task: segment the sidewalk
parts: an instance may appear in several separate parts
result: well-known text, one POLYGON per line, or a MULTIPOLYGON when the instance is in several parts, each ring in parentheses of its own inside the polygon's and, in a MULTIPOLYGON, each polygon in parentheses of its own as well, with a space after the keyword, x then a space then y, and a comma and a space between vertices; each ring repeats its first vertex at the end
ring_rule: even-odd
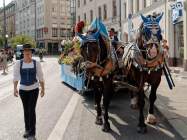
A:
MULTIPOLYGON (((9 67, 15 64, 15 61, 11 62, 13 63, 8 63, 8 67, 9 67)), ((2 69, 2 65, 0 63, 0 72, 2 69)))
POLYGON ((168 86, 164 75, 162 78, 162 80, 157 92, 157 99, 155 104, 157 108, 160 112, 168 121, 173 128, 181 135, 183 139, 187 140, 187 72, 184 72, 182 68, 174 68, 170 67, 171 71, 176 87, 172 90, 170 90, 168 86))

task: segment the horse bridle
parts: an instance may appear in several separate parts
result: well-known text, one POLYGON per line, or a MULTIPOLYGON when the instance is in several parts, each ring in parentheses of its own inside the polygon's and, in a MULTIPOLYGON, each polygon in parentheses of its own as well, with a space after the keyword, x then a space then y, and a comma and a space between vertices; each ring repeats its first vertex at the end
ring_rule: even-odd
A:
POLYGON ((101 67, 100 64, 100 58, 101 50, 99 44, 99 41, 97 40, 88 40, 84 43, 86 43, 85 47, 86 45, 86 55, 87 53, 86 57, 87 57, 85 63, 84 61, 85 65, 84 63, 85 67, 89 67, 89 65, 92 65, 90 64, 95 63, 97 67, 101 67), (97 55, 96 61, 94 62, 92 62, 88 60, 87 59, 89 56, 89 48, 88 43, 92 43, 93 42, 98 44, 97 46, 99 51, 99 53, 97 55))

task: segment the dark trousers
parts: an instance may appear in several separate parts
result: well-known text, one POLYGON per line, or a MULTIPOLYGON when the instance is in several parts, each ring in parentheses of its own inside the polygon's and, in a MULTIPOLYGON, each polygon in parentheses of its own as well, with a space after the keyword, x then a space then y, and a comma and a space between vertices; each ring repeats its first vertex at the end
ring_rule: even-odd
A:
POLYGON ((19 93, 23 104, 24 114, 25 127, 25 131, 28 131, 30 135, 35 135, 36 127, 36 114, 35 110, 38 97, 39 91, 38 87, 37 89, 32 90, 28 91, 23 90, 19 90, 19 93))

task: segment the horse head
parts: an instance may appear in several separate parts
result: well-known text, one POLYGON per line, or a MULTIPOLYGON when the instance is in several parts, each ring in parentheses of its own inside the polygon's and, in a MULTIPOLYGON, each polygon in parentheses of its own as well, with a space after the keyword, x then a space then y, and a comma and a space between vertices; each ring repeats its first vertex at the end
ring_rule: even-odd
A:
POLYGON ((146 57, 150 59, 154 59, 159 53, 160 41, 162 40, 161 29, 160 24, 159 24, 162 18, 163 14, 162 12, 160 15, 154 15, 156 14, 146 16, 146 17, 141 14, 141 18, 143 22, 142 21, 142 26, 140 28, 140 34, 141 34, 137 40, 139 40, 140 43, 141 41, 141 46, 139 42, 139 47, 142 49, 146 50, 146 55, 144 52, 144 57, 146 57))
POLYGON ((162 41, 161 32, 161 28, 159 24, 162 18, 163 14, 163 13, 159 15, 149 15, 146 17, 141 14, 141 16, 143 23, 142 23, 143 25, 142 30, 144 33, 146 41, 147 40, 151 39, 153 36, 157 38, 159 42, 161 39, 162 41))
POLYGON ((83 58, 85 62, 97 63, 97 62, 99 58, 100 52, 99 45, 98 43, 100 34, 98 30, 97 32, 93 33, 94 32, 90 32, 85 35, 80 34, 76 34, 79 36, 81 44, 81 48, 80 51, 83 58))

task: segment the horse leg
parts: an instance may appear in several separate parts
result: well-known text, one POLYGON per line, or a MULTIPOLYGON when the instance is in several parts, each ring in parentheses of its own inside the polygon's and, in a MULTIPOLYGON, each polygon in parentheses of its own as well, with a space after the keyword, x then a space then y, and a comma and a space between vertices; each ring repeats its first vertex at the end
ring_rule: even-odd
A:
POLYGON ((98 90, 96 90, 95 95, 95 101, 96 107, 95 108, 97 112, 97 114, 95 122, 97 125, 102 125, 103 124, 102 115, 101 102, 102 93, 98 90))
POLYGON ((138 109, 138 100, 137 93, 135 92, 130 92, 131 102, 130 103, 130 107, 133 109, 138 109))
POLYGON ((94 81, 92 81, 92 85, 94 90, 94 107, 97 113, 96 120, 95 119, 95 124, 100 125, 104 124, 103 123, 102 116, 101 101, 102 94, 100 90, 99 89, 99 85, 96 83, 99 81, 96 80, 94 81))
POLYGON ((139 111, 139 123, 137 129, 138 133, 142 133, 143 134, 147 132, 147 129, 144 118, 144 111, 143 113, 145 102, 144 97, 145 97, 143 89, 138 93, 139 98, 138 96, 139 111))
POLYGON ((154 115, 154 104, 156 100, 156 97, 157 99, 156 93, 158 86, 153 86, 152 84, 151 91, 151 92, 149 96, 149 101, 150 105, 149 109, 149 113, 147 117, 147 121, 149 124, 153 124, 153 125, 157 123, 157 120, 155 116, 154 115))
POLYGON ((112 79, 108 78, 110 79, 105 79, 104 81, 104 85, 103 98, 104 112, 103 117, 104 115, 104 122, 102 130, 105 132, 109 132, 111 128, 110 129, 110 124, 108 120, 109 116, 108 118, 108 110, 111 98, 112 98, 113 91, 112 84, 112 79))

